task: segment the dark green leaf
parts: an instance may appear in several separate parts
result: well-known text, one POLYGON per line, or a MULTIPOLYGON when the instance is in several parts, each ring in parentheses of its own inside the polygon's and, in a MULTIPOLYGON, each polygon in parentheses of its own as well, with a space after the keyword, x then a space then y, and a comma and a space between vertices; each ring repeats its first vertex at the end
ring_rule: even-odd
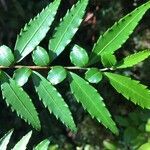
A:
POLYGON ((72 7, 70 11, 68 11, 64 18, 62 20, 58 27, 54 30, 56 31, 54 34, 52 39, 50 39, 49 44, 50 56, 52 52, 52 54, 51 59, 52 57, 52 60, 56 58, 65 48, 71 41, 71 40, 77 31, 80 24, 81 24, 83 16, 84 16, 85 10, 88 3, 88 0, 79 0, 77 4, 72 7))
POLYGON ((85 79, 89 81, 91 83, 99 83, 102 79, 102 74, 99 69, 95 68, 92 68, 88 69, 88 70, 85 74, 85 79))
POLYGON ((23 68, 17 69, 14 73, 13 78, 19 86, 23 86, 28 80, 29 76, 30 77, 32 70, 26 67, 21 67, 23 68))
POLYGON ((86 65, 88 63, 89 59, 87 52, 82 48, 80 46, 76 45, 75 45, 72 50, 70 54, 70 59, 73 64, 77 66, 82 67, 86 65))
POLYGON ((15 55, 17 62, 21 61, 21 60, 34 50, 35 48, 41 41, 46 35, 54 19, 54 17, 56 14, 58 7, 60 3, 60 0, 55 0, 54 2, 50 4, 44 9, 43 9, 41 13, 39 14, 32 20, 27 24, 25 26, 21 31, 17 38, 16 44, 15 47, 15 55))
POLYGON ((14 60, 14 57, 10 48, 4 45, 2 46, 0 46, 0 65, 3 66, 8 67, 13 64, 14 60))
POLYGON ((35 47, 37 48, 33 51, 32 56, 34 63, 38 66, 47 66, 50 62, 49 56, 46 50, 43 48, 39 46, 37 47, 35 47))
POLYGON ((7 105, 11 105, 11 107, 12 111, 16 111, 18 116, 19 116, 29 123, 30 124, 36 129, 39 130, 41 129, 40 122, 38 117, 38 113, 37 113, 35 108, 31 100, 25 91, 19 86, 18 86, 16 82, 9 77, 6 73, 2 72, 1 77, 1 86, 3 98, 5 98, 7 105))
POLYGON ((34 71, 33 74, 33 80, 35 88, 38 94, 40 99, 41 99, 45 106, 46 108, 47 106, 50 112, 52 111, 56 117, 57 118, 58 118, 68 127, 73 131, 76 131, 76 127, 73 120, 72 116, 67 104, 66 104, 64 100, 57 90, 56 90, 54 86, 52 86, 50 82, 43 77, 43 76, 38 73, 34 71))
POLYGON ((96 89, 90 85, 83 79, 77 75, 71 72, 70 75, 70 84, 71 90, 77 101, 82 103, 83 107, 88 111, 93 118, 95 117, 98 121, 102 123, 105 127, 110 129, 113 133, 118 134, 118 130, 116 126, 114 121, 111 118, 111 116, 109 112, 105 106, 104 101, 103 103, 103 98, 98 94, 96 89))
POLYGON ((49 71, 47 79, 51 82, 51 84, 55 85, 61 82, 66 78, 67 74, 66 70, 61 66, 56 66, 54 67, 49 71))

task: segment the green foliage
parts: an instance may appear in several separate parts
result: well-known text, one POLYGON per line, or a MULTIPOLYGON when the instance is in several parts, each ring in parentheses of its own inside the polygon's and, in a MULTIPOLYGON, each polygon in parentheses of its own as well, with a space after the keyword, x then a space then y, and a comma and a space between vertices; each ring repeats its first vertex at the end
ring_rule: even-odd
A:
POLYGON ((33 52, 32 54, 33 62, 38 66, 46 66, 50 63, 50 59, 48 54, 46 50, 43 48, 39 46, 37 47, 36 48, 33 52))
POLYGON ((4 45, 2 46, 0 46, 0 65, 7 67, 11 65, 14 61, 14 57, 10 48, 4 45))
POLYGON ((135 65, 144 60, 150 56, 150 50, 144 50, 146 51, 141 51, 134 54, 130 55, 125 58, 120 62, 118 64, 117 63, 115 67, 120 68, 126 68, 131 67, 135 65))
POLYGON ((116 74, 112 73, 105 73, 105 74, 109 79, 111 84, 117 91, 118 92, 122 94, 126 99, 130 99, 133 103, 137 104, 143 108, 148 108, 149 110, 150 106, 150 92, 147 88, 147 87, 139 83, 139 81, 133 80, 131 80, 131 78, 116 74))
MULTIPOLYGON (((32 131, 31 131, 28 133, 19 140, 11 150, 21 150, 19 149, 23 150, 26 150, 27 148, 27 144, 28 144, 32 134, 32 131)), ((11 130, 3 136, 0 140, 0 150, 6 150, 7 148, 7 146, 9 142, 13 132, 13 130, 11 130)), ((46 139, 40 143, 35 147, 34 146, 33 150, 47 150, 49 146, 50 142, 48 139, 46 139)))
POLYGON ((21 148, 23 150, 25 150, 30 138, 31 138, 32 132, 31 130, 29 133, 22 137, 22 139, 16 144, 12 150, 19 150, 21 148))
POLYGON ((58 7, 60 3, 60 0, 56 0, 48 6, 44 9, 43 9, 41 13, 39 14, 32 20, 27 24, 25 26, 21 31, 17 38, 16 44, 15 47, 15 57, 17 62, 21 61, 21 60, 34 50, 34 49, 41 41, 45 36, 49 29, 49 28, 53 21, 57 11, 58 7))
POLYGON ((100 95, 95 88, 90 85, 83 79, 77 75, 73 73, 70 73, 70 84, 71 90, 75 97, 78 102, 81 102, 84 108, 85 109, 89 112, 92 117, 94 118, 94 117, 106 127, 110 129, 113 133, 118 134, 118 130, 114 122, 111 118, 111 116, 104 104, 103 99, 100 95), (93 100, 94 97, 94 102, 93 100))
POLYGON ((148 2, 139 7, 132 12, 127 15, 118 22, 116 23, 101 36, 100 37, 97 42, 93 48, 92 53, 90 59, 90 63, 91 65, 99 61, 103 55, 109 53, 109 55, 114 53, 118 48, 120 48, 123 43, 128 39, 130 34, 132 33, 134 29, 145 13, 150 7, 150 3, 148 0, 148 2))
POLYGON ((48 149, 48 147, 50 143, 51 142, 47 139, 43 141, 38 144, 33 150, 44 150, 48 149))
POLYGON ((32 72, 32 70, 31 69, 26 67, 22 67, 22 68, 15 70, 13 77, 13 78, 19 86, 23 86, 26 82, 27 83, 30 76, 32 72))
POLYGON ((49 82, 42 76, 38 73, 34 71, 32 76, 33 78, 34 85, 37 92, 39 96, 39 97, 43 102, 46 108, 47 106, 50 112, 52 111, 56 117, 57 118, 58 118, 68 127, 73 131, 76 131, 76 128, 70 111, 67 105, 62 97, 55 88, 55 87, 52 86, 50 82, 49 82))
POLYGON ((56 67, 52 67, 52 68, 48 73, 47 79, 51 82, 52 85, 55 85, 62 82, 67 76, 67 71, 61 66, 54 66, 56 67))
POLYGON ((2 150, 6 150, 8 144, 10 139, 13 132, 13 130, 11 130, 3 136, 0 140, 0 149, 2 150))
POLYGON ((102 79, 102 72, 100 72, 100 70, 96 68, 90 68, 85 74, 85 79, 89 81, 87 82, 94 83, 99 83, 102 79))
POLYGON ((86 51, 82 48, 77 45, 75 45, 72 50, 70 54, 70 59, 72 63, 76 66, 82 67, 86 65, 88 63, 89 59, 89 58, 86 51))
POLYGON ((54 34, 52 39, 50 39, 49 44, 49 48, 52 60, 56 58, 65 48, 71 41, 71 40, 77 31, 79 26, 82 21, 83 15, 84 17, 86 7, 88 3, 88 0, 79 0, 77 4, 72 7, 70 11, 68 11, 64 18, 62 20, 58 27, 55 30, 57 31, 54 34))
POLYGON ((7 105, 11 105, 11 107, 12 111, 16 111, 18 116, 20 116, 22 118, 34 127, 35 129, 40 130, 41 126, 40 127, 40 122, 38 116, 38 115, 34 106, 30 98, 24 90, 12 79, 4 72, 1 72, 1 86, 3 98, 6 100, 7 105))
MULTIPOLYGON (((3 46, 0 47, 0 64, 1 69, 19 69, 15 71, 13 80, 8 74, 1 70, 1 87, 3 96, 8 105, 10 105, 13 111, 15 110, 19 116, 32 125, 35 129, 40 130, 41 126, 37 111, 30 98, 21 86, 22 86, 26 83, 31 75, 36 92, 44 105, 51 112, 72 131, 77 131, 76 126, 70 110, 66 102, 58 91, 53 85, 60 83, 65 79, 68 79, 72 94, 78 102, 82 104, 83 108, 87 110, 92 118, 96 118, 100 122, 107 128, 111 130, 115 134, 119 134, 117 127, 104 103, 103 99, 96 89, 96 88, 89 84, 89 82, 94 83, 99 83, 102 79, 102 75, 108 76, 107 77, 114 88, 126 98, 136 104, 144 108, 150 109, 150 92, 147 87, 139 83, 139 81, 132 80, 131 78, 113 73, 111 71, 115 72, 119 69, 130 67, 146 59, 149 55, 149 50, 134 54, 124 59, 122 63, 118 63, 114 52, 126 41, 145 13, 150 7, 150 2, 145 3, 123 18, 101 36, 93 48, 90 59, 89 58, 86 51, 81 47, 75 45, 70 55, 71 62, 76 66, 48 66, 50 62, 56 58, 66 47, 70 43, 80 24, 85 13, 86 6, 88 5, 88 0, 79 0, 67 13, 58 26, 49 42, 49 54, 46 50, 39 46, 40 43, 46 35, 55 17, 60 1, 61 0, 56 0, 49 5, 38 15, 26 25, 19 35, 17 39, 14 51, 14 56, 9 47, 3 46), (18 66, 15 62, 19 62, 32 52, 33 62, 38 66, 24 66, 26 65, 18 66), (86 71, 85 75, 86 81, 79 75, 67 70, 78 70, 82 73, 86 71), (87 67, 87 64, 91 65, 100 61, 100 59, 106 68, 101 68, 98 66, 87 67), (47 80, 44 76, 48 73, 47 80), (43 70, 38 72, 33 70, 43 70)), ((47 146, 50 142, 44 141, 37 147, 43 146, 47 146)), ((127 135, 134 130, 128 129, 126 132, 127 135)), ((22 139, 27 142, 30 136, 30 134, 26 136, 27 140, 22 139)), ((7 139, 6 145, 9 140, 7 139)), ((23 142, 19 142, 19 145, 23 142)))
POLYGON ((116 57, 110 53, 105 53, 107 54, 103 54, 103 57, 101 59, 103 66, 108 67, 114 66, 117 62, 116 57))

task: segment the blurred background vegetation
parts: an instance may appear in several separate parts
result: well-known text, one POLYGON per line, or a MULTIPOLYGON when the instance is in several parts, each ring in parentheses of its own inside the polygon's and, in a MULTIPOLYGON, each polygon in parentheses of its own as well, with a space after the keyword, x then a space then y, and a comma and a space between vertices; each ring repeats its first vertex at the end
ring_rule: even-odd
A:
MULTIPOLYGON (((102 150, 100 149, 113 150, 117 149, 126 150, 132 150, 136 149, 141 145, 149 140, 150 136, 150 111, 141 109, 141 108, 124 99, 121 95, 117 94, 105 80, 102 84, 96 85, 96 87, 103 97, 110 111, 120 130, 120 135, 117 137, 112 134, 95 120, 92 119, 83 109, 80 105, 75 102, 70 92, 66 81, 62 84, 56 86, 63 95, 70 107, 75 119, 78 129, 77 134, 74 134, 69 131, 58 121, 57 121, 53 115, 49 115, 48 111, 37 101, 38 97, 35 96, 31 81, 30 82, 31 84, 25 85, 25 89, 29 94, 38 108, 43 127, 41 132, 37 132, 35 131, 29 144, 29 148, 40 141, 46 138, 50 138, 51 142, 51 149, 72 150, 102 150)), ((52 64, 70 65, 69 55, 70 49, 74 43, 76 43, 83 47, 89 52, 99 36, 111 26, 123 16, 133 10, 134 8, 147 1, 148 0, 90 0, 84 20, 78 32, 75 36, 72 43, 67 47, 65 52, 52 64)), ((45 6, 51 2, 50 0, 0 0, 0 45, 4 44, 9 46, 13 49, 15 43, 16 37, 20 30, 24 25, 26 23, 45 7, 45 6)), ((147 13, 133 34, 116 55, 117 55, 118 60, 125 56, 138 50, 150 48, 150 13, 147 13)), ((17 117, 16 114, 11 112, 2 99, 0 99, 0 137, 13 127, 15 129, 15 133, 11 143, 13 145, 28 131, 33 129, 17 117)), ((123 74, 129 75, 139 80, 146 85, 150 87, 150 60, 148 60, 143 63, 141 63, 137 66, 129 70, 122 70, 123 74)), ((63 17, 66 12, 77 0, 62 0, 61 6, 52 27, 45 40, 40 44, 47 49, 47 43, 55 26, 57 25, 61 17, 63 17)), ((32 63, 29 56, 23 63, 30 64, 32 63)), ((8 71, 10 75, 12 72, 8 71)))

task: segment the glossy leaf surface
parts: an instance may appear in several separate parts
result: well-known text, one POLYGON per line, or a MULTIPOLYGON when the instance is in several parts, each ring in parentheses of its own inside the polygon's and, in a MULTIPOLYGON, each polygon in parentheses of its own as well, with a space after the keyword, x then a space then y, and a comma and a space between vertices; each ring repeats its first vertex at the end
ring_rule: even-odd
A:
POLYGON ((52 55, 51 58, 52 60, 56 58, 65 48, 71 41, 71 40, 77 31, 80 24, 81 24, 83 16, 84 16, 86 7, 88 3, 88 0, 81 0, 77 2, 77 4, 72 7, 70 11, 68 11, 64 18, 62 20, 58 27, 55 30, 57 31, 54 34, 52 39, 50 39, 49 44, 50 55, 52 55))
POLYGON ((66 70, 61 66, 56 66, 52 68, 48 73, 47 79, 51 82, 51 84, 55 85, 61 82, 66 78, 67 74, 66 70))
POLYGON ((99 83, 102 79, 102 74, 99 69, 95 68, 90 68, 85 74, 85 79, 89 81, 91 83, 99 83))
POLYGON ((49 56, 46 50, 43 48, 39 46, 37 46, 35 50, 34 50, 32 54, 33 62, 38 66, 47 66, 50 62, 49 56))
POLYGON ((40 130, 41 128, 40 122, 38 117, 38 113, 36 111, 35 107, 32 102, 30 98, 24 90, 19 86, 17 84, 14 80, 9 77, 6 73, 2 72, 1 77, 1 86, 3 98, 4 98, 8 106, 10 105, 12 110, 17 112, 18 117, 19 116, 34 127, 35 129, 40 130))
POLYGON ((26 67, 21 67, 23 68, 17 69, 14 73, 13 78, 19 86, 23 86, 28 80, 28 79, 30 76, 32 72, 32 70, 26 67))
POLYGON ((49 111, 54 113, 53 114, 57 117, 55 118, 58 118, 69 128, 73 131, 76 131, 76 127, 73 120, 72 116, 67 104, 66 104, 64 100, 60 94, 53 85, 41 75, 38 73, 34 71, 32 76, 33 78, 34 85, 37 93, 38 93, 39 97, 42 101, 44 103, 45 107, 48 107, 49 111))
POLYGON ((35 49, 35 48, 41 41, 46 35, 53 21, 57 11, 58 7, 60 3, 60 0, 55 0, 54 2, 50 4, 44 9, 43 9, 41 13, 39 14, 32 20, 27 24, 25 26, 21 31, 17 38, 16 44, 15 47, 15 53, 16 61, 18 62, 20 61, 35 49))
POLYGON ((118 49, 122 46, 122 45, 129 37, 145 13, 150 7, 150 3, 148 0, 148 2, 144 4, 137 8, 133 11, 124 17, 119 20, 120 21, 116 23, 101 36, 100 37, 97 42, 93 48, 91 57, 90 62, 89 64, 91 65, 97 62, 101 59, 101 57, 104 53, 108 53, 112 54, 118 49))
POLYGON ((4 45, 2 46, 0 46, 0 65, 2 66, 9 67, 11 64, 12 66, 12 64, 14 61, 14 57, 12 52, 10 48, 4 45))
POLYGON ((83 79, 77 75, 71 72, 70 75, 70 84, 71 90, 73 94, 78 102, 82 103, 83 107, 88 111, 93 118, 95 118, 105 126, 105 127, 110 129, 113 133, 118 134, 118 130, 113 120, 112 120, 111 116, 109 112, 105 106, 104 101, 103 103, 103 98, 98 93, 96 89, 90 85, 83 79))
POLYGON ((88 63, 89 59, 87 52, 82 48, 80 46, 76 45, 75 45, 72 50, 70 54, 70 59, 72 63, 76 66, 82 67, 86 65, 88 63))

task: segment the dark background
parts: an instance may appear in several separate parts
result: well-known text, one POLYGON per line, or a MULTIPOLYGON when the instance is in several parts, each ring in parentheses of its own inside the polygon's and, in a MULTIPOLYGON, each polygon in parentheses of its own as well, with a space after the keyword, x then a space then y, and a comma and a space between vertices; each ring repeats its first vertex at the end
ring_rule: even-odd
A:
MULTIPOLYGON (((34 131, 31 140, 29 144, 29 148, 46 138, 50 138, 53 148, 58 146, 58 149, 77 149, 77 147, 84 148, 98 149, 103 149, 103 141, 106 140, 114 142, 119 147, 123 149, 134 149, 131 142, 136 137, 142 133, 145 138, 143 141, 146 141, 147 135, 144 129, 136 131, 132 131, 142 124, 144 126, 148 118, 150 113, 148 110, 144 110, 128 101, 114 91, 105 79, 101 84, 95 86, 104 98, 105 102, 113 117, 115 119, 120 130, 120 135, 117 137, 111 134, 111 132, 99 124, 96 120, 92 119, 83 109, 80 104, 76 103, 69 90, 68 84, 67 80, 57 86, 58 89, 63 96, 70 107, 74 117, 78 130, 77 134, 73 134, 64 127, 61 122, 56 120, 54 116, 49 114, 48 112, 39 101, 32 86, 32 81, 30 81, 23 87, 31 97, 39 113, 42 124, 42 131, 38 132, 34 131), (120 117, 126 121, 130 122, 128 126, 124 126, 125 123, 119 118, 120 117), (135 120, 139 120, 139 122, 135 124, 135 120), (135 137, 130 137, 135 134, 135 137), (141 117, 143 121, 140 121, 141 117), (123 122, 121 125, 120 122, 123 122)), ((73 40, 67 47, 65 52, 56 60, 51 65, 63 65, 68 66, 70 65, 69 52, 72 46, 76 43, 85 48, 89 54, 100 34, 104 33, 104 32, 123 16, 132 11, 136 7, 147 1, 145 0, 102 0, 90 0, 85 17, 78 31, 73 40)), ((15 43, 16 37, 20 30, 24 25, 26 23, 45 7, 51 1, 45 0, 0 0, 0 45, 4 44, 8 46, 13 50, 15 43)), ((146 13, 146 14, 133 34, 123 46, 116 54, 118 61, 124 56, 128 55, 142 49, 150 48, 150 13, 146 13)), ((13 127, 15 130, 10 146, 17 142, 20 138, 30 130, 34 130, 32 128, 19 118, 7 106, 4 100, 0 98, 0 134, 1 136, 13 127)), ((150 63, 147 59, 145 62, 130 69, 121 71, 122 74, 130 75, 134 78, 139 80, 146 85, 150 85, 150 63)), ((48 41, 52 35, 54 27, 58 25, 60 18, 64 16, 66 12, 76 1, 74 0, 62 0, 62 2, 55 20, 50 31, 40 45, 47 49, 48 41)), ((32 61, 29 55, 22 63, 28 64, 32 65, 32 61)), ((12 75, 13 71, 8 70, 8 74, 12 75)))

